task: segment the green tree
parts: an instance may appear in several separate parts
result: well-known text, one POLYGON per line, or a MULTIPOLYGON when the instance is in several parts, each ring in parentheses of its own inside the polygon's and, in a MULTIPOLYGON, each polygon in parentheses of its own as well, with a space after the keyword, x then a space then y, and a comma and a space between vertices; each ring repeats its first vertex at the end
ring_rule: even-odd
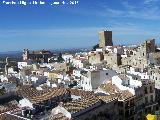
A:
POLYGON ((63 62, 64 60, 62 57, 62 53, 59 53, 58 60, 58 62, 63 62))
POLYGON ((97 47, 98 49, 99 45, 100 44, 97 44, 93 46, 92 50, 95 51, 97 47))

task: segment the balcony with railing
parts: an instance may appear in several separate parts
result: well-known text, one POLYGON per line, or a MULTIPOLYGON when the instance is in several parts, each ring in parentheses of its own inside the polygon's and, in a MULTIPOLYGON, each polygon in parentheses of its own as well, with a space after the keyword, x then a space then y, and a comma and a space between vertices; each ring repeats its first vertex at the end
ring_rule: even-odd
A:
POLYGON ((125 105, 125 109, 129 109, 135 107, 135 103, 131 101, 130 102, 129 104, 128 101, 125 105))
POLYGON ((153 102, 149 102, 145 103, 145 107, 154 106, 158 104, 156 101, 151 101, 153 102))

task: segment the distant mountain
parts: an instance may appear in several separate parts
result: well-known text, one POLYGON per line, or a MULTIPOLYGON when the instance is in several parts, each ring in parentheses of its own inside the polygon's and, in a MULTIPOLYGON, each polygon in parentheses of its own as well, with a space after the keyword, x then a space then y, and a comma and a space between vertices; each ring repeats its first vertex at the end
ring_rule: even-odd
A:
MULTIPOLYGON (((22 61, 22 51, 9 51, 5 52, 0 52, 0 61, 5 61, 6 57, 10 57, 12 60, 17 61, 22 61)), ((65 53, 68 52, 66 53, 70 53, 74 54, 78 52, 83 52, 88 51, 91 49, 89 48, 72 48, 68 49, 53 49, 49 51, 53 52, 53 54, 65 53)), ((33 50, 30 50, 31 54, 33 50)))
POLYGON ((9 51, 5 52, 0 52, 0 61, 5 61, 6 57, 10 57, 12 59, 10 60, 17 61, 22 61, 22 52, 20 51, 9 51))
POLYGON ((7 51, 5 52, 0 52, 0 54, 22 54, 22 51, 7 51))

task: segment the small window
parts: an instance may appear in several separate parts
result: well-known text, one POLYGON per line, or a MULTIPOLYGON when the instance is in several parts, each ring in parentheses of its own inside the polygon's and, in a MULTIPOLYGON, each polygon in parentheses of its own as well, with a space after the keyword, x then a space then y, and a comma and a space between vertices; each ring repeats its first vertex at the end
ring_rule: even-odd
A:
POLYGON ((150 96, 151 100, 149 101, 153 102, 153 95, 150 96))
POLYGON ((148 97, 145 97, 145 103, 148 103, 148 97))
POLYGON ((144 57, 144 52, 143 55, 144 57))
POLYGON ((145 89, 145 94, 148 94, 148 91, 146 86, 145 89))
POLYGON ((153 89, 151 85, 150 88, 150 93, 153 93, 153 89))

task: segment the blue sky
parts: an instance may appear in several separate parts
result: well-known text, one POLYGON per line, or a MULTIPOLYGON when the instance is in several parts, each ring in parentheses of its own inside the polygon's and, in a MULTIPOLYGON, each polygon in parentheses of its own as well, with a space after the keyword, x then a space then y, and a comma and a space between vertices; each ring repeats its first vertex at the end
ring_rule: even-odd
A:
MULTIPOLYGON (((98 42, 98 31, 108 29, 113 31, 113 40, 114 44, 138 44, 146 39, 151 38, 155 38, 157 43, 160 43, 159 37, 160 27, 160 0, 79 0, 79 3, 76 5, 56 5, 52 6, 48 5, 35 6, 31 5, 26 6, 20 5, 4 5, 1 1, 0 8, 0 51, 13 51, 22 50, 23 48, 36 49, 44 49, 69 48, 84 47, 88 47, 92 46, 98 42)), ((62 2, 62 0, 45 0, 47 4, 53 1, 58 1, 62 2)), ((5 0, 10 1, 12 0, 5 0)))

